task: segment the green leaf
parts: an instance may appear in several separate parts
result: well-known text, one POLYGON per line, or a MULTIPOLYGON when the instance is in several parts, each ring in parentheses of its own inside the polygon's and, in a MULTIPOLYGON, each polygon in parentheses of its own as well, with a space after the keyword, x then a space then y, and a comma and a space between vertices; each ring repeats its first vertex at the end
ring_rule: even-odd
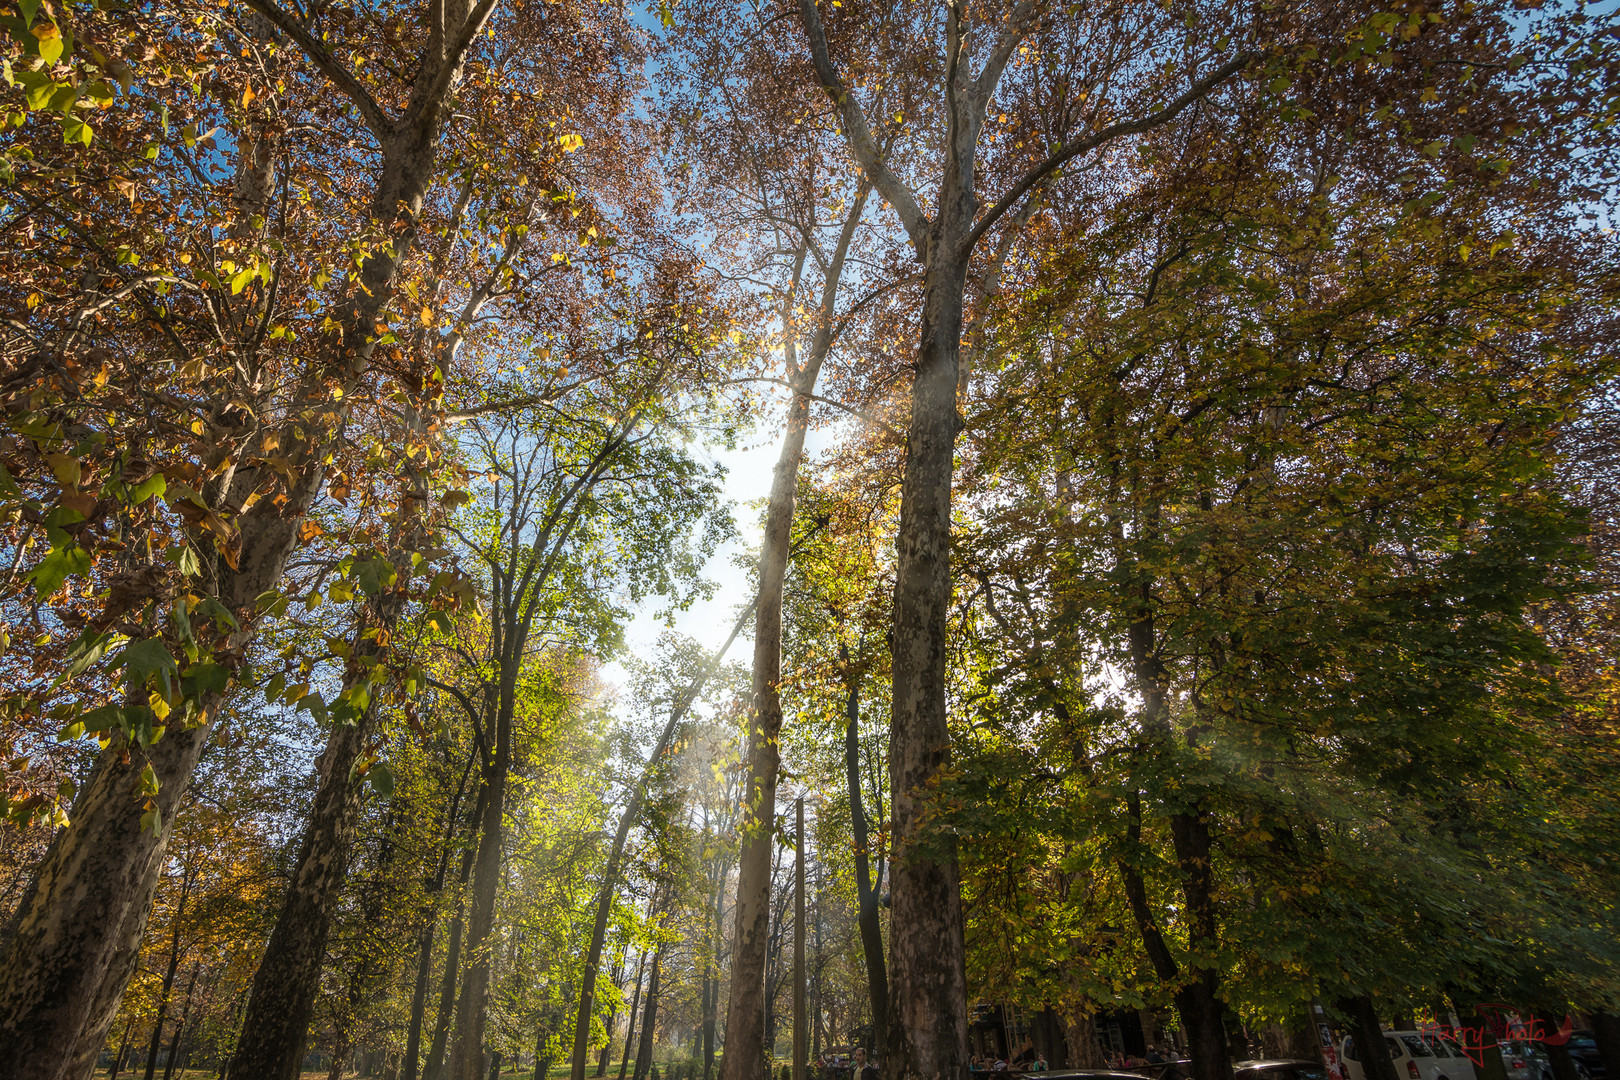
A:
POLYGON ((86 147, 90 147, 93 137, 93 129, 76 116, 69 114, 64 116, 62 122, 65 145, 79 143, 86 147))
POLYGON ((390 561, 382 558, 376 558, 357 564, 354 569, 354 576, 363 591, 369 596, 375 596, 385 588, 393 585, 397 579, 397 571, 390 561))
POLYGON ((162 473, 155 473, 137 486, 131 497, 132 504, 138 504, 144 502, 153 497, 162 497, 166 490, 166 479, 162 473))
POLYGON ((230 678, 229 669, 219 664, 211 662, 203 662, 187 668, 182 685, 188 697, 200 697, 206 694, 223 692, 228 685, 230 678))
POLYGON ((296 707, 298 711, 308 711, 319 722, 325 724, 328 719, 327 707, 320 695, 313 693, 308 693, 297 702, 296 707))
POLYGON ((37 39, 39 55, 49 64, 55 64, 63 55, 65 43, 64 38, 54 23, 47 23, 33 28, 32 32, 37 39))
POLYGON ((377 794, 383 798, 391 797, 395 789, 396 779, 390 768, 380 761, 373 764, 366 774, 366 780, 377 794))
POLYGON ((15 82, 24 87, 27 106, 33 112, 44 108, 58 88, 58 84, 43 72, 31 71, 15 72, 15 82))
POLYGON ((143 768, 139 780, 139 787, 140 793, 149 797, 154 796, 159 793, 159 783, 152 765, 149 761, 143 768))
POLYGON ((66 546, 55 547, 29 575, 36 585, 36 599, 41 600, 60 589, 67 577, 86 573, 90 568, 90 554, 70 541, 66 546))
POLYGON ((112 632, 93 633, 87 630, 70 649, 68 656, 70 661, 69 666, 52 685, 57 686, 81 674, 103 658, 110 649, 118 643, 119 637, 112 632))
POLYGON ((126 678, 132 686, 152 686, 155 679, 158 688, 166 698, 172 695, 173 680, 178 676, 178 665, 162 640, 154 637, 132 643, 120 653, 114 662, 126 669, 126 678))
POLYGON ((187 544, 180 549, 177 560, 178 568, 182 575, 190 577, 198 576, 201 572, 200 561, 194 549, 187 544))

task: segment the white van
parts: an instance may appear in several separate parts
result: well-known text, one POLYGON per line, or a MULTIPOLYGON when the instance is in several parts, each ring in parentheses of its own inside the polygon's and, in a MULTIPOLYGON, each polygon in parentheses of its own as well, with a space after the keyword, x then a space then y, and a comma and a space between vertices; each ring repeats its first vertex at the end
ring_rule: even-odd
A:
MULTIPOLYGON (((1475 1066, 1455 1041, 1434 1032, 1394 1031, 1385 1033, 1386 1049, 1394 1062, 1398 1080, 1477 1080, 1475 1066)), ((1340 1041, 1338 1049, 1348 1080, 1368 1080, 1360 1063, 1360 1051, 1353 1036, 1345 1036, 1340 1041)))

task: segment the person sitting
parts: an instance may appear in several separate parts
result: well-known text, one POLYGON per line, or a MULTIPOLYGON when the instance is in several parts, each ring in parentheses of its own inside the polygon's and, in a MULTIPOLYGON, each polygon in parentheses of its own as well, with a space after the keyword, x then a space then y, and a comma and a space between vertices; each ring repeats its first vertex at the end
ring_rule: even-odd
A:
POLYGON ((1166 1060, 1157 1047, 1150 1047, 1146 1054, 1146 1060, 1148 1064, 1163 1064, 1166 1060))
POLYGON ((1035 1059, 1031 1064, 1030 1071, 1047 1071, 1049 1067, 1044 1055, 1037 1053, 1035 1059))

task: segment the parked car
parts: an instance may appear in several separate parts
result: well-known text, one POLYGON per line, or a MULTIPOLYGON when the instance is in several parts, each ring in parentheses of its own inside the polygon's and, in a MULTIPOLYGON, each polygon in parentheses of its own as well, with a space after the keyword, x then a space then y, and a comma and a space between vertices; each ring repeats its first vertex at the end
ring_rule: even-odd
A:
POLYGON ((1240 1061, 1234 1067, 1234 1080, 1328 1080, 1328 1074, 1324 1065, 1319 1061, 1287 1059, 1240 1061))
POLYGON ((1102 1069, 1058 1069, 1016 1074, 1031 1080, 1038 1078, 1042 1080, 1144 1080, 1141 1073, 1102 1069))
POLYGON ((1543 1046, 1538 1042, 1527 1040, 1501 1040, 1499 1044, 1508 1080, 1554 1080, 1550 1059, 1543 1046))
MULTIPOLYGON (((1478 1080, 1473 1063, 1455 1042, 1433 1032, 1396 1031, 1384 1033, 1386 1050, 1393 1059, 1398 1080, 1478 1080)), ((1361 1063, 1361 1049, 1352 1035, 1340 1040, 1339 1051, 1348 1080, 1368 1080, 1361 1063)))

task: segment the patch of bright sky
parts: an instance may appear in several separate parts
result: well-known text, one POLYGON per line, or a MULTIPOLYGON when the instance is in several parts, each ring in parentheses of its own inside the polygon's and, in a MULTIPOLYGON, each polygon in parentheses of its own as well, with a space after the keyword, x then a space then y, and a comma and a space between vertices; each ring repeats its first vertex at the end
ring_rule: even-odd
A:
MULTIPOLYGON (((696 448, 699 454, 726 467, 724 494, 738 528, 738 537, 720 548, 705 567, 705 577, 717 586, 713 596, 674 614, 672 626, 658 615, 667 607, 662 598, 650 597, 642 603, 626 630, 624 655, 630 657, 651 657, 661 636, 670 630, 691 638, 710 652, 721 647, 752 592, 747 563, 739 565, 739 554, 751 562, 757 558, 761 542, 764 501, 768 496, 775 464, 779 456, 788 391, 778 387, 767 406, 756 415, 753 430, 733 449, 712 445, 696 448)), ((815 457, 834 435, 832 426, 809 430, 801 473, 814 467, 815 457)), ((752 623, 748 624, 728 652, 727 661, 748 661, 752 652, 752 623)), ((620 658, 603 666, 602 677, 605 682, 623 688, 629 680, 620 658)))

